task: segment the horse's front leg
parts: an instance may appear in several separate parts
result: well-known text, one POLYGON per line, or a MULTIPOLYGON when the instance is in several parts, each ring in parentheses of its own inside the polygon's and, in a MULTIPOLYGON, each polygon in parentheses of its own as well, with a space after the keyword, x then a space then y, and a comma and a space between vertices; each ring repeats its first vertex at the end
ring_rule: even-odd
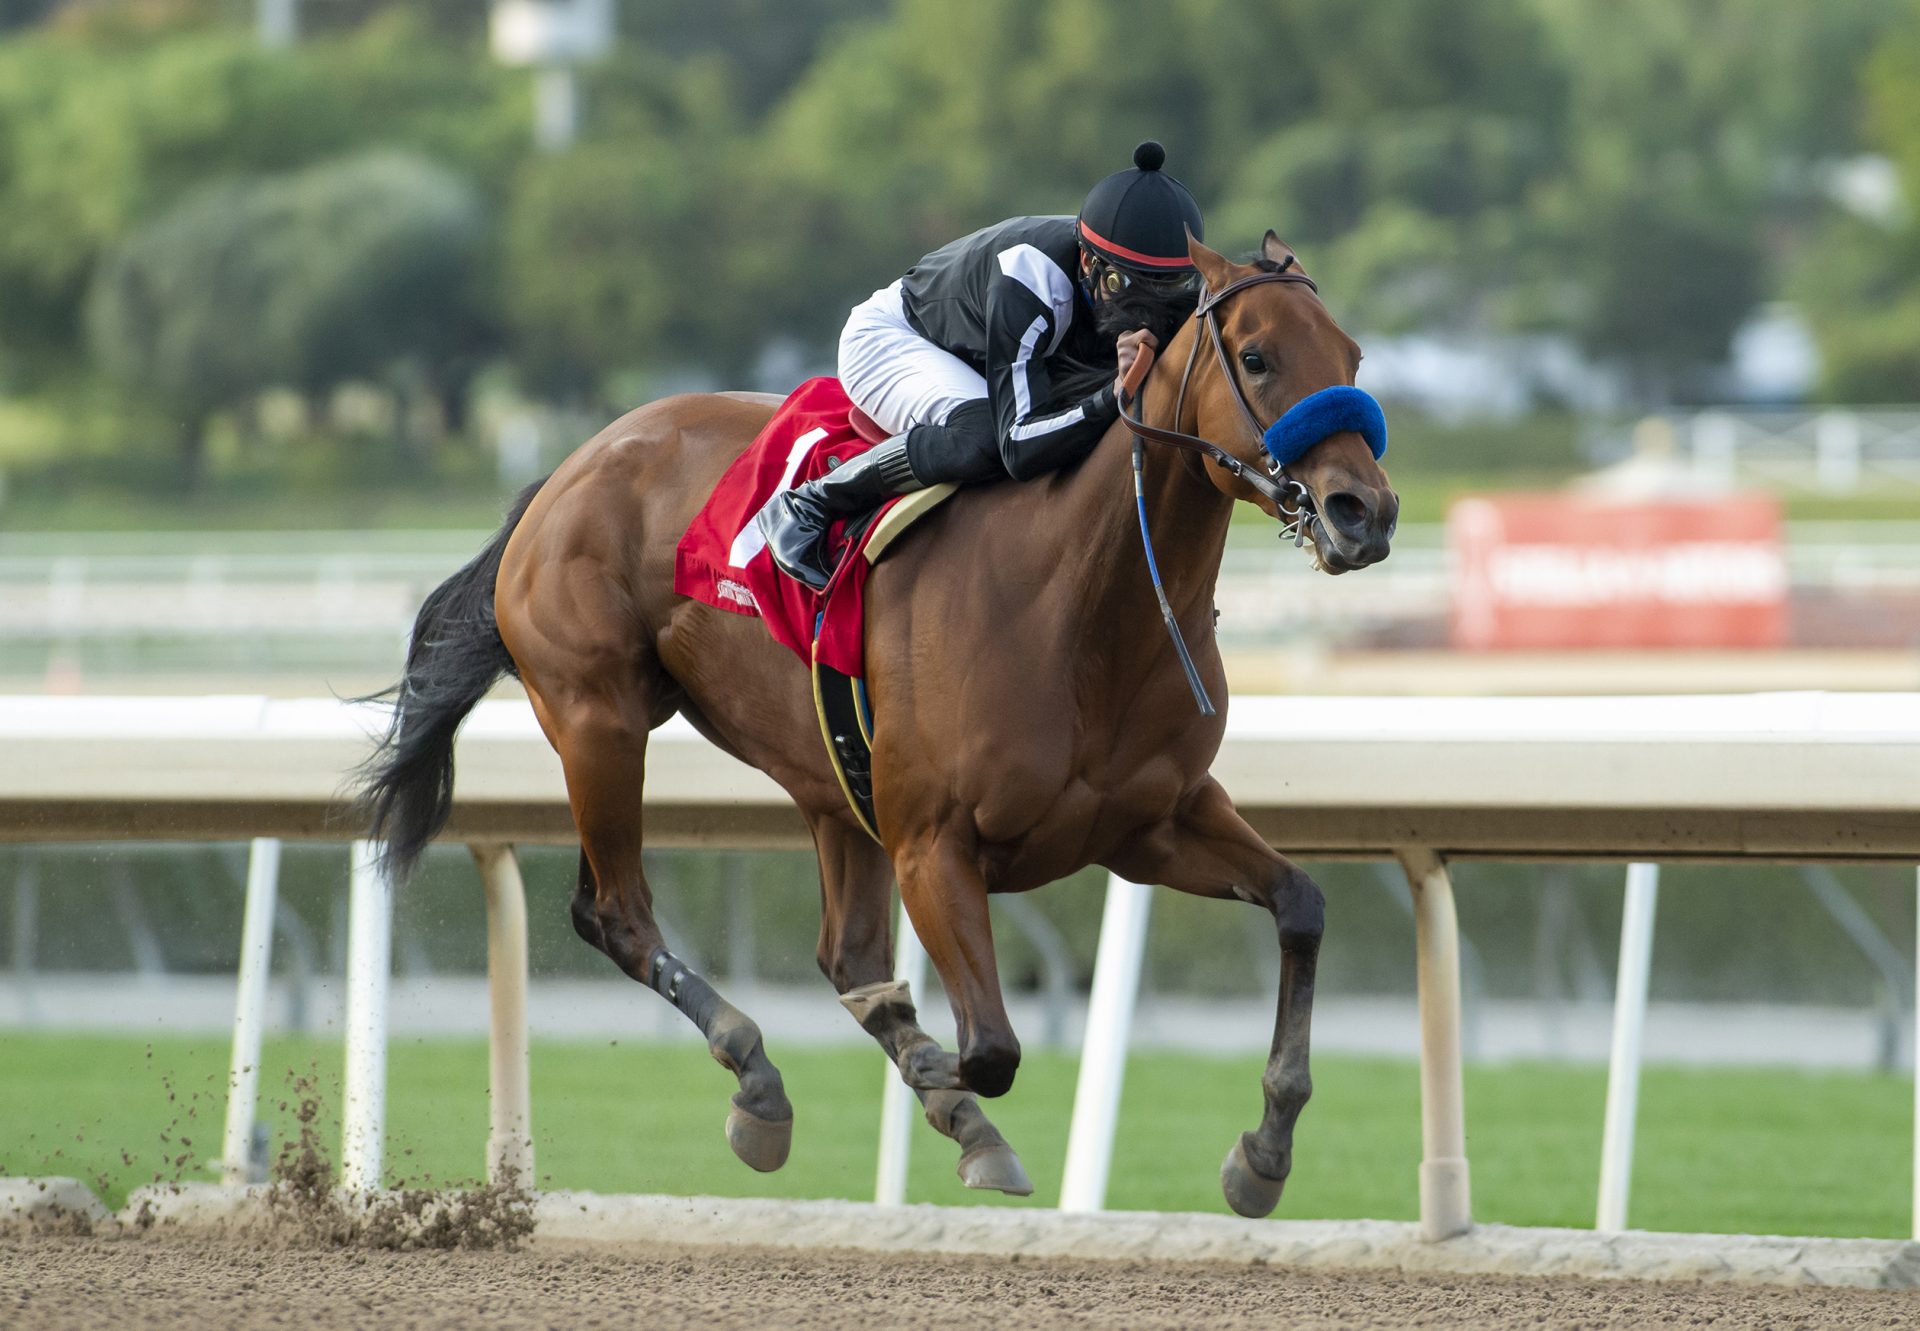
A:
POLYGON ((840 993, 842 1004, 883 1049, 921 1101, 929 1124, 962 1148, 957 1173, 967 1187, 1027 1196, 1034 1190, 1021 1161, 961 1082, 959 1057, 941 1049, 920 1026, 908 985, 893 978, 892 920, 893 872, 885 852, 862 832, 837 819, 823 817, 812 826, 822 873, 822 922, 818 957, 821 968, 840 993))
POLYGON ((1020 1047, 1005 1009, 997 973, 984 875, 972 855, 972 842, 962 834, 936 830, 892 848, 903 906, 950 998, 957 1026, 959 1087, 989 1098, 1005 1094, 1011 1086, 1020 1060, 1020 1047))
POLYGON ((1310 1024, 1317 957, 1324 926, 1324 897, 1320 888, 1294 864, 1270 848, 1238 814, 1222 788, 1210 778, 1172 817, 1151 828, 1106 864, 1129 881, 1160 884, 1200 896, 1241 899, 1266 907, 1275 917, 1283 960, 1275 1031, 1262 1083, 1265 1110, 1258 1128, 1241 1136, 1222 1165, 1221 1186, 1231 1208, 1243 1216, 1264 1217, 1276 1207, 1290 1171, 1294 1126, 1312 1091, 1309 1064, 1310 1024))

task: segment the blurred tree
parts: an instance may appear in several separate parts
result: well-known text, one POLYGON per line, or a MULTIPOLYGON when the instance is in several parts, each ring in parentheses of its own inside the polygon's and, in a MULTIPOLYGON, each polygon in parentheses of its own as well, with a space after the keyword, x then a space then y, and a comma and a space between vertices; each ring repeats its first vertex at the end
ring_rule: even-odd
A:
POLYGON ((483 214, 472 188, 425 159, 389 152, 347 159, 288 176, 219 185, 194 193, 118 247, 101 267, 88 303, 90 342, 103 370, 131 394, 150 397, 178 416, 184 481, 198 484, 207 417, 274 385, 316 393, 348 380, 378 376, 405 360, 451 391, 487 345, 488 331, 477 297, 477 272, 485 241, 483 214))
POLYGON ((467 0, 303 0, 298 17, 303 36, 348 31, 374 20, 385 20, 399 15, 409 24, 418 24, 437 39, 463 42, 477 49, 486 42, 490 4, 467 0))
POLYGON ((500 191, 526 146, 526 91, 509 73, 434 45, 406 14, 395 13, 342 39, 310 41, 291 53, 261 52, 248 31, 196 31, 165 40, 124 45, 41 33, 0 45, 0 292, 0 351, 44 375, 80 358, 82 295, 104 249, 208 180, 289 169, 378 142, 415 148, 500 191))
POLYGON ((843 28, 882 16, 890 0, 621 0, 616 22, 619 39, 635 49, 674 64, 689 60, 718 59, 743 111, 751 118, 761 117, 783 97, 815 60, 821 50, 835 41, 843 28))
POLYGON ((1697 394, 1725 355, 1731 335, 1756 300, 1783 285, 1768 269, 1770 232, 1803 211, 1817 179, 1814 161, 1851 137, 1859 57, 1886 27, 1892 6, 1875 0, 1840 6, 1809 6, 1794 0, 1625 0, 1604 7, 1577 0, 1541 0, 1568 72, 1573 125, 1569 169, 1543 212, 1555 232, 1569 286, 1560 315, 1593 351, 1625 363, 1649 399, 1697 394))
MULTIPOLYGON (((848 307, 931 247, 1013 212, 1068 211, 1145 136, 1159 137, 1208 210, 1210 241, 1235 252, 1272 225, 1299 247, 1341 316, 1358 329, 1551 328, 1576 333, 1592 353, 1633 367, 1650 396, 1693 392, 1752 302, 1780 292, 1785 260, 1820 218, 1824 161, 1859 149, 1859 67, 1897 14, 1920 31, 1919 0, 1609 0, 1052 0, 621 0, 620 46, 586 74, 585 138, 573 154, 531 156, 529 79, 494 66, 482 42, 485 7, 462 0, 311 0, 305 38, 292 52, 261 52, 243 0, 114 0, 69 4, 31 27, 37 0, 0 0, 0 165, 0 368, 10 389, 76 375, 83 362, 81 300, 104 254, 215 183, 291 171, 382 143, 423 153, 469 183, 499 242, 478 252, 465 327, 501 333, 526 383, 588 395, 633 369, 677 361, 735 377, 771 338, 794 335, 826 348, 848 307)), ((1912 181, 1920 163, 1920 40, 1876 65, 1873 125, 1912 181)), ((1830 286, 1902 293, 1911 252, 1895 239, 1837 225, 1826 243, 1849 249, 1830 286)), ((271 371, 288 379, 334 373, 281 359, 271 371)))
POLYGON ((0 0, 0 32, 33 25, 45 18, 58 4, 60 0, 0 0))
POLYGON ((1813 325, 1822 357, 1822 394, 1832 400, 1910 403, 1920 399, 1920 226, 1914 212, 1920 201, 1920 2, 1906 4, 1899 28, 1877 50, 1866 71, 1867 122, 1872 138, 1892 161, 1905 197, 1888 213, 1864 217, 1835 208, 1816 241, 1799 254, 1794 290, 1813 325))
POLYGON ((1794 293, 1810 317, 1821 356, 1821 395, 1833 401, 1911 403, 1920 400, 1920 254, 1920 236, 1910 225, 1891 230, 1864 219, 1844 217, 1833 220, 1798 271, 1794 293))
POLYGON ((712 58, 675 63, 634 50, 594 75, 588 96, 607 102, 591 121, 592 137, 567 153, 531 157, 515 176, 504 224, 503 308, 519 363, 531 385, 589 401, 611 374, 649 365, 708 366, 725 376, 736 376, 776 329, 758 316, 752 253, 760 237, 779 228, 779 212, 761 214, 745 202, 747 164, 730 82, 722 63, 712 58))

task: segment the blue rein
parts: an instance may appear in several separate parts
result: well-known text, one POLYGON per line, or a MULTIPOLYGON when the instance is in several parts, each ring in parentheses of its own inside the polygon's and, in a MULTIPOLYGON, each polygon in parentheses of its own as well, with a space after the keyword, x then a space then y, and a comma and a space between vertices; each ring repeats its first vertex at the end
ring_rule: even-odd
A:
POLYGON ((1286 466, 1299 460, 1315 445, 1334 434, 1351 431, 1360 434, 1377 461, 1387 450, 1387 429, 1381 405, 1369 393, 1357 387, 1340 385, 1322 389, 1300 400, 1267 429, 1261 442, 1277 466, 1286 466))
POLYGON ((1164 590, 1149 532, 1144 483, 1144 443, 1136 434, 1132 447, 1132 470, 1137 513, 1148 567, 1157 601, 1200 713, 1206 717, 1217 714, 1178 627, 1176 618, 1164 590))

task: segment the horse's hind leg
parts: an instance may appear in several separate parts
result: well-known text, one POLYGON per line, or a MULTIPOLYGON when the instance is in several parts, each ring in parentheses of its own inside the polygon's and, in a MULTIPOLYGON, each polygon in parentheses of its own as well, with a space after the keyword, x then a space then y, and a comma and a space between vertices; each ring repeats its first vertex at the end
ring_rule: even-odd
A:
POLYGON ((884 851, 861 831, 825 818, 813 826, 822 872, 822 921, 818 954, 819 965, 840 994, 843 1005, 880 1045, 922 1102, 928 1124, 960 1145, 959 1177, 967 1187, 1027 1196, 1034 1189, 1018 1157, 986 1115, 973 1094, 959 1088, 958 1057, 943 1050, 921 1029, 908 984, 892 978, 892 868, 884 851))
POLYGON ((1107 866, 1133 882, 1158 883, 1195 895, 1247 901, 1270 910, 1278 927, 1282 972, 1274 1036, 1262 1082, 1264 1114, 1256 1130, 1242 1134, 1222 1165, 1221 1185, 1228 1204, 1242 1216, 1263 1217, 1276 1207, 1291 1168, 1293 1133, 1297 1118, 1310 1096, 1309 1036, 1318 952, 1323 932, 1324 899, 1321 890, 1303 871, 1273 850, 1239 815, 1220 786, 1210 779, 1177 814, 1149 831, 1107 866))
POLYGON ((740 1159, 756 1170, 771 1172, 785 1163, 791 1143, 792 1111, 779 1073, 767 1057, 758 1027, 667 949, 653 914, 651 890, 642 867, 641 791, 648 725, 647 709, 636 699, 620 704, 596 699, 574 703, 559 712, 541 706, 542 719, 562 759, 572 808, 582 843, 580 874, 572 906, 575 929, 631 977, 649 986, 693 1021, 707 1040, 712 1056, 738 1078, 726 1129, 729 1144, 740 1159))

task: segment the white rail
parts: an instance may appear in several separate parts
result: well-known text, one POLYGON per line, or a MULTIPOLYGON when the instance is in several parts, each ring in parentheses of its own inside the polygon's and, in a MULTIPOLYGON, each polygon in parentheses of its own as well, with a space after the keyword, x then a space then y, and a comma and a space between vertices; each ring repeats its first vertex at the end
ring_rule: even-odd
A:
POLYGON ((1633 1162, 1642 1051, 1649 990, 1659 867, 1649 864, 1629 865, 1622 924, 1608 1088, 1605 1109, 1596 1229, 1610 1232, 1626 1229, 1633 1162))
POLYGON ((387 1014, 391 963, 392 892, 390 882, 378 863, 379 848, 374 842, 355 840, 351 848, 347 957, 342 1169, 342 1185, 353 1191, 370 1191, 382 1185, 386 1087, 387 1014))
POLYGON ((1104 1208, 1131 1025, 1146 940, 1151 888, 1112 875, 1107 890, 1062 1181, 1060 1208, 1070 1212, 1094 1212, 1104 1208))
POLYGON ((222 1178, 230 1187, 253 1181, 252 1140, 269 973, 273 923, 281 852, 280 841, 256 837, 250 849, 230 1067, 228 1112, 223 1139, 222 1178))
MULTIPOLYGON (((917 1099, 889 1060, 885 1068, 875 1198, 877 1203, 896 1205, 905 1203, 912 1127, 917 1099)), ((897 911, 894 978, 907 984, 916 1001, 925 1001, 928 956, 903 908, 897 911)))
MULTIPOLYGON (((1414 885, 1422 1024, 1422 1220, 1431 1238, 1461 1232, 1471 1221, 1460 1074, 1459 947, 1447 861, 1460 857, 1920 862, 1920 694, 1795 695, 1623 699, 1239 699, 1214 771, 1267 840, 1300 857, 1398 858, 1414 885), (1276 753, 1313 751, 1310 775, 1276 753)), ((334 817, 342 776, 363 757, 380 713, 327 700, 277 702, 255 697, 153 699, 0 698, 0 839, 17 841, 238 840, 262 835, 336 841, 352 834, 334 817)), ((574 840, 557 762, 521 701, 479 707, 459 741, 460 784, 447 836, 474 846, 488 889, 494 1047, 490 1170, 532 1165, 526 1071, 524 910, 510 845, 574 840)), ((778 786, 708 745, 683 724, 669 723, 652 738, 644 809, 655 844, 789 848, 809 844, 804 824, 778 786)), ((1146 891, 1121 883, 1110 900, 1063 1202, 1091 1209, 1101 1205, 1144 929, 1146 891)), ((365 846, 354 847, 345 1167, 351 1185, 379 1184, 390 898, 365 846)), ((235 1060, 239 1067, 256 1033, 259 947, 249 942, 235 1060)), ((904 1196, 904 1135, 895 1128, 885 1194, 904 1196)), ((224 1163, 230 1174, 245 1148, 230 1119, 224 1163)), ((887 1122, 910 1122, 911 1097, 895 1093, 887 1122)), ((901 968, 912 968, 911 930, 902 930, 901 968)), ((250 904, 263 910, 271 894, 249 890, 250 904)), ((253 941, 263 925, 250 917, 243 935, 253 941)))

